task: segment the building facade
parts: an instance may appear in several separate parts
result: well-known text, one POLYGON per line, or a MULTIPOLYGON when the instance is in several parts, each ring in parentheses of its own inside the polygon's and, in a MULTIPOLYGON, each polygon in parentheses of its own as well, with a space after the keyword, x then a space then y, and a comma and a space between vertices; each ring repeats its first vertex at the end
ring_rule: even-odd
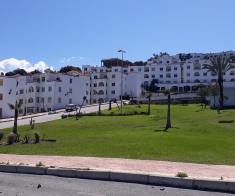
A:
MULTIPOLYGON (((167 89, 172 89, 177 92, 183 93, 196 92, 199 85, 209 85, 217 81, 217 76, 207 70, 203 69, 203 65, 210 63, 210 57, 217 55, 222 55, 228 57, 234 57, 232 63, 235 63, 235 52, 229 51, 227 52, 202 54, 201 53, 177 54, 172 56, 166 53, 155 54, 145 62, 140 61, 138 62, 123 61, 119 59, 105 59, 101 61, 101 66, 96 66, 84 65, 82 68, 82 73, 77 74, 72 72, 65 74, 54 72, 40 73, 24 76, 17 75, 13 77, 0 76, 0 118, 12 117, 14 112, 9 109, 8 103, 14 104, 17 101, 23 104, 19 112, 23 116, 31 113, 44 112, 63 108, 68 104, 73 104, 80 105, 83 101, 83 97, 86 96, 86 100, 85 104, 93 104, 105 102, 112 100, 119 100, 121 95, 125 98, 141 98, 143 91, 143 86, 150 85, 153 80, 156 86, 159 91, 163 91, 167 89)), ((224 76, 224 86, 230 88, 235 87, 235 70, 230 70, 224 76)))

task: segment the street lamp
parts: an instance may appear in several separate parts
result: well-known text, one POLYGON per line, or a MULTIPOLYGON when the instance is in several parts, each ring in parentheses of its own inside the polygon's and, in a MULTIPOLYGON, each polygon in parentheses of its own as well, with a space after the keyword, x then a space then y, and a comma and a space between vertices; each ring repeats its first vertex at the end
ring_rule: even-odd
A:
POLYGON ((121 114, 122 112, 122 108, 123 104, 122 101, 123 87, 123 68, 124 64, 123 59, 123 54, 127 52, 121 49, 117 51, 117 52, 121 53, 122 57, 122 61, 121 72, 121 98, 120 96, 121 100, 121 114))

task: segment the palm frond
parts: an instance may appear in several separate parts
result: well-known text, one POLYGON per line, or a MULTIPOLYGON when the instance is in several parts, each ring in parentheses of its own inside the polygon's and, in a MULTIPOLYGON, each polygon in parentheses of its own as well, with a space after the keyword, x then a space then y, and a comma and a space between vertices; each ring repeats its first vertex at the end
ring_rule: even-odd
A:
POLYGON ((15 109, 15 105, 11 104, 8 103, 8 105, 12 111, 13 110, 15 109))

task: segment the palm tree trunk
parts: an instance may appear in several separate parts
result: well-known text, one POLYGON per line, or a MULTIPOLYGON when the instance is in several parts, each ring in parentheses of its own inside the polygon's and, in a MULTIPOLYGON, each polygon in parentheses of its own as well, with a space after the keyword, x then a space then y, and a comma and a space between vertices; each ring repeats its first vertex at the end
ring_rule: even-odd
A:
POLYGON ((148 115, 150 115, 150 114, 151 110, 150 112, 151 108, 150 110, 151 97, 149 95, 148 100, 148 115))
POLYGON ((101 102, 99 102, 99 109, 98 114, 101 115, 101 102))
POLYGON ((170 111, 171 107, 170 109, 171 105, 171 96, 169 92, 168 97, 168 105, 167 116, 167 120, 165 130, 169 129, 170 127, 171 129, 171 109, 170 111))
POLYGON ((220 109, 222 109, 224 104, 224 100, 223 85, 223 77, 221 76, 219 76, 218 81, 220 94, 219 99, 220 109))
MULTIPOLYGON (((13 133, 18 134, 17 127, 18 114, 18 110, 19 109, 15 108, 14 120, 13 133)), ((16 106, 17 108, 17 104, 16 102, 16 106)))

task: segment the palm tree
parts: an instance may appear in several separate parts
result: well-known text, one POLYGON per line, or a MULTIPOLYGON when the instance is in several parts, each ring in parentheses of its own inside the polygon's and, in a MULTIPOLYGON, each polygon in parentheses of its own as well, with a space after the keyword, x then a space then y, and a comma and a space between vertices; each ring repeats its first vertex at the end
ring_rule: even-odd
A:
POLYGON ((171 94, 170 90, 168 90, 163 93, 166 95, 167 95, 167 106, 168 104, 167 109, 167 117, 165 130, 169 130, 167 129, 172 128, 171 123, 171 94))
POLYGON ((235 68, 235 66, 231 64, 231 59, 224 56, 218 55, 220 56, 215 56, 210 58, 210 64, 205 64, 203 65, 203 69, 207 69, 207 72, 211 72, 212 74, 216 74, 218 78, 217 77, 217 81, 219 86, 219 100, 220 108, 223 108, 224 102, 223 84, 223 77, 226 73, 227 72, 232 69, 235 68))
POLYGON ((148 84, 144 85, 146 84, 142 84, 142 94, 148 98, 148 109, 147 114, 150 115, 151 111, 151 101, 152 93, 157 93, 158 91, 158 86, 157 88, 158 80, 154 79, 153 79, 149 85, 148 84))
POLYGON ((81 112, 81 110, 87 98, 86 96, 83 96, 83 101, 79 108, 79 112, 76 113, 76 118, 77 120, 81 112))
POLYGON ((14 124, 12 132, 17 135, 18 135, 17 125, 19 110, 21 107, 23 103, 24 102, 20 102, 16 101, 15 104, 8 104, 11 110, 14 110, 14 124))

